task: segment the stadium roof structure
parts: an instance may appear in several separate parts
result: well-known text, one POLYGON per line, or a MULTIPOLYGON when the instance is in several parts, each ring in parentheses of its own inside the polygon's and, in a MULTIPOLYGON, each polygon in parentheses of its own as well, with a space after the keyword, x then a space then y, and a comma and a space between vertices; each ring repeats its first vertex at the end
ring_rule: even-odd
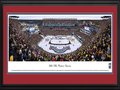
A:
POLYGON ((103 16, 100 18, 107 19, 111 19, 111 16, 103 16))
POLYGON ((8 18, 14 19, 18 19, 20 17, 18 16, 11 16, 8 18))

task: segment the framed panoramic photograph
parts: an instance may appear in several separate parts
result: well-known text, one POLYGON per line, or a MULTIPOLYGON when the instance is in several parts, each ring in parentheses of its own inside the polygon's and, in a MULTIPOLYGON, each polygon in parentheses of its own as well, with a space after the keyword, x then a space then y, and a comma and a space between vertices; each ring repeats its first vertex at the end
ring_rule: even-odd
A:
POLYGON ((118 30, 119 26, 118 23, 119 19, 118 16, 120 16, 118 13, 119 6, 118 8, 119 1, 115 0, 115 1, 110 0, 106 1, 92 1, 95 3, 88 2, 87 0, 83 1, 79 1, 71 2, 66 1, 66 2, 59 1, 45 2, 47 1, 41 2, 37 1, 35 2, 31 1, 27 3, 23 1, 15 2, 14 1, 8 2, 3 0, 2 9, 3 27, 2 31, 3 33, 2 38, 3 36, 3 73, 3 85, 33 85, 52 85, 54 86, 59 85, 63 86, 67 85, 69 88, 69 85, 75 86, 75 85, 79 86, 84 85, 107 85, 117 86, 119 82, 118 77, 118 70, 119 65, 118 58, 119 60, 118 49, 118 30))
POLYGON ((108 13, 104 14, 105 13, 74 13, 70 12, 73 14, 61 12, 63 13, 57 13, 53 14, 53 13, 48 14, 40 13, 35 14, 31 12, 32 13, 8 13, 7 23, 8 23, 7 27, 8 33, 7 31, 8 36, 7 39, 9 43, 8 44, 8 68, 8 73, 49 73, 47 74, 54 73, 61 73, 59 74, 66 73, 74 74, 73 73, 79 74, 82 73, 112 73, 114 65, 112 60, 113 58, 113 43, 112 45, 114 35, 113 28, 113 17, 112 13, 108 13), (32 65, 33 67, 30 66, 32 65))

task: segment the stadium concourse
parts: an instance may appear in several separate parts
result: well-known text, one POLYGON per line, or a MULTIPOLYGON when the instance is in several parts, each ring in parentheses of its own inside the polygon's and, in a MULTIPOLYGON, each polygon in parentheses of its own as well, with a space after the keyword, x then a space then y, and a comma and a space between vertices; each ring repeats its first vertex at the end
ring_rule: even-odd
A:
POLYGON ((22 20, 11 18, 9 18, 9 61, 111 61, 111 21, 110 19, 100 20, 85 20, 69 19, 63 20, 65 19, 53 19, 33 20, 22 20))

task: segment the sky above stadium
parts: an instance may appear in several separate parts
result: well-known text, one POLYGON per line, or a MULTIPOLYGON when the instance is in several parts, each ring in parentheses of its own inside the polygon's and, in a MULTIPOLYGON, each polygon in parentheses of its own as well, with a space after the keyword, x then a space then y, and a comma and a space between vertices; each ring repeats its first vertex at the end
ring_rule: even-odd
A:
POLYGON ((35 20, 48 19, 72 19, 85 20, 102 20, 102 18, 100 17, 107 16, 111 16, 112 18, 112 14, 9 14, 8 17, 11 16, 18 16, 19 18, 17 19, 26 20, 35 20))

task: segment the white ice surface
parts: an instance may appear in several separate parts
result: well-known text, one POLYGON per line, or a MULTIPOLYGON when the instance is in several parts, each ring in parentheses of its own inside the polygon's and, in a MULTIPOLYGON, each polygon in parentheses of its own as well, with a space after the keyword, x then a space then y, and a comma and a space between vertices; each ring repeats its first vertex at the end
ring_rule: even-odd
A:
POLYGON ((61 40, 63 41, 59 43, 60 39, 55 39, 55 36, 51 36, 49 35, 45 37, 38 43, 38 46, 42 48, 44 50, 50 53, 57 54, 59 53, 54 52, 54 51, 49 49, 51 45, 52 46, 57 47, 59 49, 63 49, 61 48, 69 46, 70 48, 70 50, 66 50, 64 53, 60 53, 58 54, 63 54, 70 53, 77 50, 79 48, 81 47, 79 46, 83 45, 73 36, 67 35, 69 36, 64 36, 64 35, 60 37, 63 37, 65 39, 61 40), (49 44, 50 40, 51 41, 55 44, 55 43, 59 44, 57 43, 61 44, 65 44, 69 42, 70 40, 71 43, 67 45, 57 45, 49 44))

